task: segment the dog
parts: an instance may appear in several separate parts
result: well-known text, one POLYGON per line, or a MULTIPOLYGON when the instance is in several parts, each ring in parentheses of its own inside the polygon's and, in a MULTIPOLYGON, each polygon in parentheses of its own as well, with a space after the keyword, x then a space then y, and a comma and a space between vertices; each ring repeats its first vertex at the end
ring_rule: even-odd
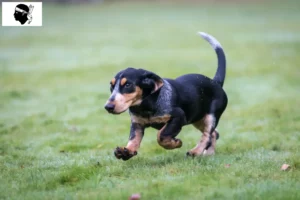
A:
POLYGON ((214 49, 217 55, 218 61, 218 65, 216 73, 213 79, 200 74, 187 74, 174 79, 163 78, 152 72, 142 69, 128 68, 117 73, 110 83, 110 87, 111 95, 105 105, 105 109, 112 114, 119 114, 125 112, 128 108, 131 119, 131 124, 129 140, 126 147, 117 147, 114 152, 117 159, 127 160, 136 155, 143 137, 145 128, 151 127, 158 130, 157 137, 157 141, 160 146, 166 149, 173 149, 182 147, 182 141, 177 136, 180 132, 183 126, 191 124, 202 132, 202 137, 195 147, 186 153, 187 156, 213 155, 215 152, 216 141, 220 135, 216 129, 222 114, 226 108, 228 100, 227 96, 223 88, 226 72, 226 59, 225 54, 221 45, 213 36, 203 32, 197 33, 202 36, 214 49))

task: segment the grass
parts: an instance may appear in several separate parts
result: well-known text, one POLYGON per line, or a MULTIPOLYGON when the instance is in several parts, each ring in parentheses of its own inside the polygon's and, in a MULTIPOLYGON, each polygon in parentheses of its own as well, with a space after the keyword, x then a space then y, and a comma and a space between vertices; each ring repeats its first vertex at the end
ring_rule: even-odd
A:
POLYGON ((127 199, 132 193, 140 193, 143 199, 300 199, 300 109, 299 104, 300 92, 300 66, 299 1, 274 2, 266 3, 192 3, 188 4, 120 3, 64 6, 44 4, 43 28, 1 28, 0 49, 0 199, 127 199), (212 157, 185 159, 185 152, 194 147, 201 134, 191 126, 184 127, 180 136, 184 143, 181 149, 170 151, 162 149, 156 142, 156 131, 149 129, 146 133, 138 156, 126 162, 115 159, 113 153, 114 147, 127 145, 130 121, 127 114, 116 116, 106 114, 103 106, 109 95, 109 82, 115 73, 128 66, 140 67, 156 72, 163 77, 174 78, 184 73, 201 73, 212 77, 216 70, 216 56, 208 44, 196 35, 196 31, 206 31, 219 39, 224 47, 228 61, 227 75, 224 87, 229 97, 229 105, 218 126, 221 136, 217 144, 217 154, 212 157), (280 166, 287 162, 292 168, 288 171, 281 171, 280 166))

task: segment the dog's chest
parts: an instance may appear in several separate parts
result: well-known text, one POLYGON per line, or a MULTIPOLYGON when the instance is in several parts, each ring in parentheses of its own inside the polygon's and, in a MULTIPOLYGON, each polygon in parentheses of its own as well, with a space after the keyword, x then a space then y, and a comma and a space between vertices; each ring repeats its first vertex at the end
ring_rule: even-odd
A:
POLYGON ((132 115, 131 116, 132 123, 137 123, 143 125, 150 125, 150 126, 154 124, 160 125, 158 124, 164 124, 168 122, 170 120, 171 116, 169 114, 165 114, 165 115, 149 117, 143 117, 132 115))
POLYGON ((170 120, 171 116, 169 113, 171 113, 172 109, 171 103, 172 99, 172 89, 170 85, 167 81, 164 81, 164 85, 161 89, 157 97, 158 98, 151 98, 151 96, 144 100, 140 106, 132 107, 129 109, 132 123, 138 123, 145 126, 150 126, 154 128, 158 128, 163 126, 165 124, 170 120))

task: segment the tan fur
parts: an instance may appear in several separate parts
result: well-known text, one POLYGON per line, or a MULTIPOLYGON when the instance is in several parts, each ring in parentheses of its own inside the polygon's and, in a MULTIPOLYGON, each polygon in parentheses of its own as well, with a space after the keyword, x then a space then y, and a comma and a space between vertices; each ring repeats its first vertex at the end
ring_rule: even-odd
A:
POLYGON ((132 114, 131 119, 133 123, 137 123, 143 125, 147 124, 160 123, 166 123, 170 120, 171 116, 169 115, 157 116, 155 117, 145 118, 133 115, 132 114))
POLYGON ((131 106, 140 104, 141 103, 142 93, 142 89, 141 91, 140 87, 136 86, 135 92, 126 94, 122 94, 118 93, 116 94, 115 99, 112 103, 115 105, 115 111, 116 113, 120 113, 126 110, 131 106))
MULTIPOLYGON (((214 116, 210 115, 205 115, 202 119, 198 121, 193 124, 195 127, 203 133, 202 136, 201 140, 198 143, 193 149, 189 151, 189 154, 194 156, 197 155, 202 155, 204 151, 209 140, 211 128, 214 126, 215 120, 214 116)), ((214 152, 215 145, 216 141, 216 134, 214 131, 211 137, 212 141, 212 145, 211 148, 208 153, 213 154, 214 152)))
POLYGON ((122 87, 127 81, 127 79, 126 78, 122 78, 120 83, 122 87))
POLYGON ((215 153, 215 149, 217 137, 217 132, 216 130, 212 133, 211 138, 211 146, 205 151, 204 155, 214 155, 215 153))
POLYGON ((111 81, 111 84, 114 85, 115 85, 116 79, 114 77, 111 81))
POLYGON ((143 135, 142 130, 138 129, 136 130, 135 131, 135 137, 131 140, 129 140, 127 145, 126 147, 129 151, 133 153, 134 152, 138 150, 140 146, 141 140, 142 142, 143 135))
POLYGON ((156 91, 161 88, 164 84, 162 80, 160 80, 155 83, 155 88, 152 93, 156 91))

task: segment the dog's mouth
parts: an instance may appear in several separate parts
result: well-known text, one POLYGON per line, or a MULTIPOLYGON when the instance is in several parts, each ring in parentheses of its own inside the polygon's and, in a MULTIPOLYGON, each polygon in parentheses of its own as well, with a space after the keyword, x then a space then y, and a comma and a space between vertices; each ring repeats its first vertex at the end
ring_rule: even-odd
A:
POLYGON ((126 110, 118 113, 116 112, 110 112, 110 114, 117 115, 121 114, 126 111, 126 110))
POLYGON ((126 110, 118 112, 113 110, 112 111, 108 110, 106 111, 109 113, 114 115, 118 115, 126 111, 128 109, 124 109, 126 110))

